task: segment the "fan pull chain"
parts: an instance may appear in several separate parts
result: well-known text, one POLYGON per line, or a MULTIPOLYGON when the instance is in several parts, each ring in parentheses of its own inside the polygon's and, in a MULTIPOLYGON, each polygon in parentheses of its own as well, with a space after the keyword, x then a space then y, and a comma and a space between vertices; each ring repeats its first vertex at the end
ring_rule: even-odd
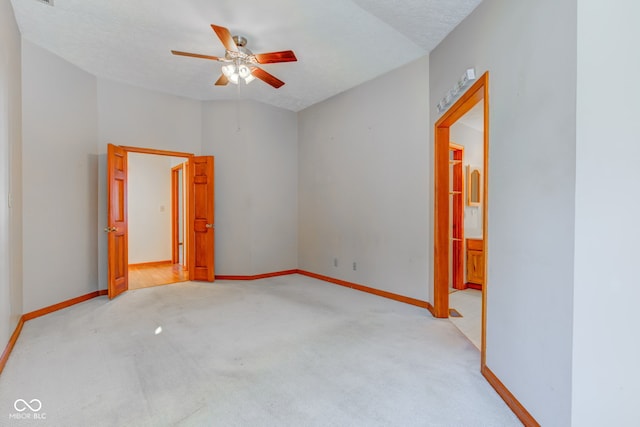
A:
POLYGON ((237 85, 236 84, 237 88, 236 109, 236 119, 237 127, 236 132, 240 132, 241 131, 240 122, 240 82, 241 84, 240 80, 237 85))

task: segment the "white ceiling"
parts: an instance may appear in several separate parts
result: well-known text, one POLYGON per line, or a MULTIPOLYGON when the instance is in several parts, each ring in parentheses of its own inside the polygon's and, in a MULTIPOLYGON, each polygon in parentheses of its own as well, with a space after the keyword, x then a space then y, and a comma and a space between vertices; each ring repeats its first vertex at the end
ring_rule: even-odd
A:
POLYGON ((456 123, 460 123, 465 125, 480 132, 484 131, 484 102, 478 102, 475 106, 462 116, 456 123))
POLYGON ((300 110, 403 65, 427 54, 479 4, 481 0, 184 0, 55 0, 52 7, 37 0, 12 0, 19 27, 24 38, 52 52, 94 75, 142 87, 201 100, 251 99, 294 111, 300 110), (224 49, 209 24, 227 27, 233 33, 248 37, 247 47, 256 53, 293 49, 299 62, 263 65, 264 69, 287 83, 277 90, 259 80, 248 85, 219 87, 212 86, 220 74, 221 62, 175 56, 170 53, 172 49, 218 56, 224 56, 224 49))

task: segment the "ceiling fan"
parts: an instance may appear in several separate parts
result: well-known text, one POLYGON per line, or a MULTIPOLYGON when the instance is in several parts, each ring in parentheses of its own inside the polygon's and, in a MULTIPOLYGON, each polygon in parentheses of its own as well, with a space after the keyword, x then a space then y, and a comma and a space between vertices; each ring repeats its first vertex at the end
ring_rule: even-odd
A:
POLYGON ((199 58, 213 60, 226 63, 222 68, 222 74, 219 79, 214 84, 222 87, 230 82, 236 84, 243 80, 248 84, 253 80, 257 78, 263 81, 277 89, 284 85, 285 83, 256 65, 257 64, 265 64, 298 61, 292 50, 267 53, 255 54, 245 47, 247 42, 247 38, 240 36, 232 36, 228 29, 224 27, 218 26, 212 24, 211 26, 221 41, 225 48, 226 52, 224 57, 219 57, 173 50, 171 52, 175 55, 199 58))

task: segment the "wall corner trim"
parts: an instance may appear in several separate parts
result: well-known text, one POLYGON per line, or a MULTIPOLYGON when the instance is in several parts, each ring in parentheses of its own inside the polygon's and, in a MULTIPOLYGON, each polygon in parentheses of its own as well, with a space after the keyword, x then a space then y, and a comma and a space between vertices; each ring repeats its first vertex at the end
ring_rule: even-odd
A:
POLYGON ((498 394, 524 425, 526 427, 540 427, 540 424, 535 419, 517 399, 498 378, 484 363, 481 367, 481 373, 498 394))

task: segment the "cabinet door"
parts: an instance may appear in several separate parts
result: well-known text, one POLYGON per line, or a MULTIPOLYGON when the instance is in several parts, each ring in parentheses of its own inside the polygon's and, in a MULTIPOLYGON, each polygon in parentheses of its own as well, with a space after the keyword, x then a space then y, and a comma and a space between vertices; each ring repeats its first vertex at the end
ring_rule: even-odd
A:
POLYGON ((482 251, 472 250, 467 250, 467 280, 468 282, 482 285, 484 280, 484 259, 482 251))

